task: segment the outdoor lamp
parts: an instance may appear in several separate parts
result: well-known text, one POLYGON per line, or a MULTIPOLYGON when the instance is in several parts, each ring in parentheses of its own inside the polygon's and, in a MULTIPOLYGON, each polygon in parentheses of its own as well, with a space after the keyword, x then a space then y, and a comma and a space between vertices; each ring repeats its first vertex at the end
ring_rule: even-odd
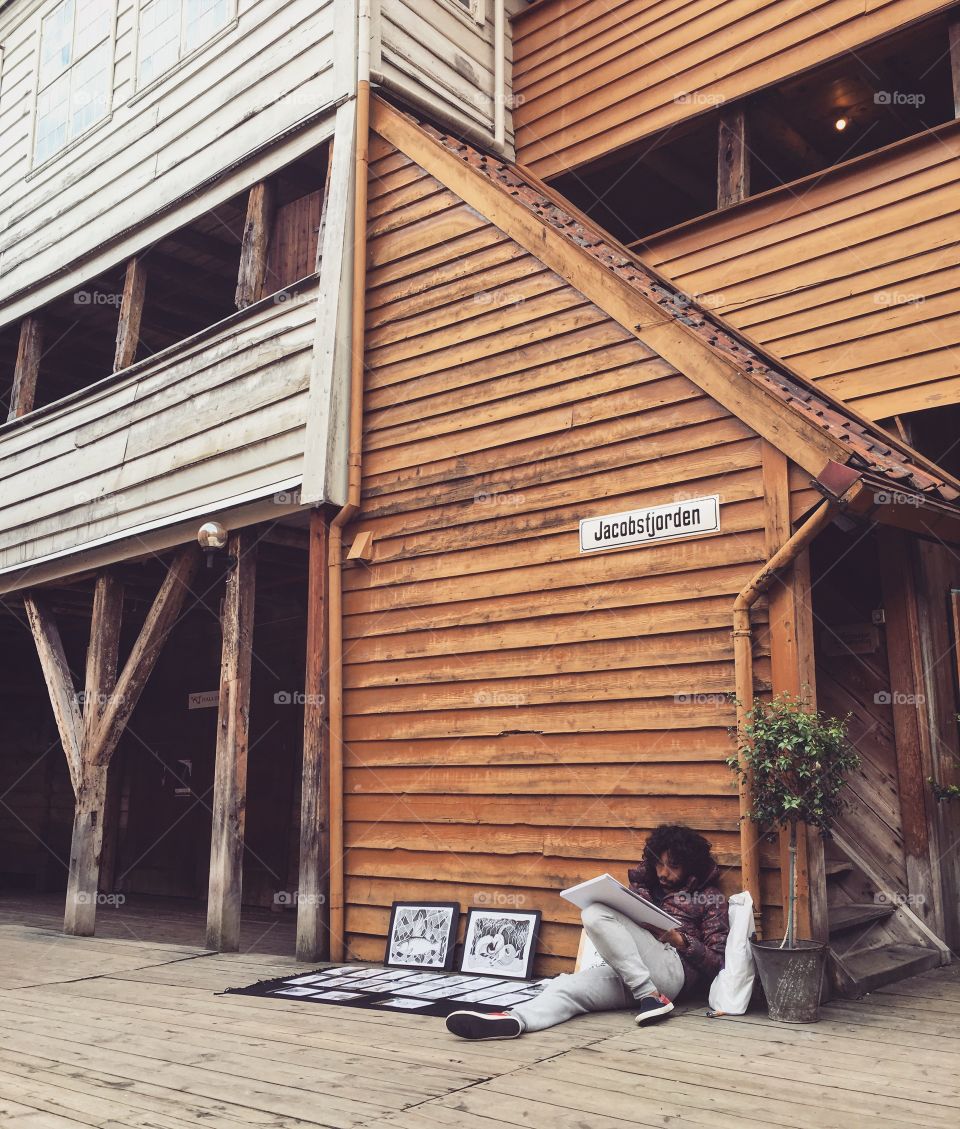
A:
POLYGON ((207 568, 212 569, 218 560, 231 568, 236 565, 236 558, 226 552, 228 537, 226 528, 219 521, 209 521, 200 526, 197 536, 198 542, 204 554, 207 568))

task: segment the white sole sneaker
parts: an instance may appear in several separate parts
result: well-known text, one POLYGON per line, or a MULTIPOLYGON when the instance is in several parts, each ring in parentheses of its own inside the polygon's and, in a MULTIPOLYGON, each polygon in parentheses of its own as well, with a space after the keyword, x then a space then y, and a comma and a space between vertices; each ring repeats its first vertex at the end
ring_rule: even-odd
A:
MULTIPOLYGON (((641 1025, 652 1020, 659 1018, 673 1011, 675 1006, 670 1000, 662 996, 658 1000, 658 1006, 645 1009, 635 1016, 635 1024, 641 1025)), ((656 997, 648 997, 651 999, 656 999, 656 997)))
POLYGON ((519 1019, 507 1013, 484 1013, 465 1010, 450 1013, 446 1019, 447 1030, 461 1038, 471 1040, 496 1040, 518 1038, 523 1030, 519 1019))

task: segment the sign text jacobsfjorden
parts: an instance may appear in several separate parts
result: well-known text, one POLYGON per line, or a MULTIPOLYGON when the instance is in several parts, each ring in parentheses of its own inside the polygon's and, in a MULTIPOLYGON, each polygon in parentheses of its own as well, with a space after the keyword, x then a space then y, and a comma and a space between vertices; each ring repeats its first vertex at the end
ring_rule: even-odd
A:
POLYGON ((719 495, 691 499, 610 515, 580 519, 580 550, 586 552, 642 544, 715 532, 720 530, 719 509, 719 495))

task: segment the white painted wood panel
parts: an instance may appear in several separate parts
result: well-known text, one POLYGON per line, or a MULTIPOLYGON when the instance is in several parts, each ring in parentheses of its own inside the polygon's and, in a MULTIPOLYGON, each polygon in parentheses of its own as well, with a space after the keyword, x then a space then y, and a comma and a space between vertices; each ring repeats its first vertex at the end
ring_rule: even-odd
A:
MULTIPOLYGON (((428 104, 456 119, 492 135, 494 124, 494 0, 485 0, 485 21, 482 25, 465 14, 461 15, 448 0, 381 0, 374 56, 375 66, 387 80, 399 87, 408 88, 428 104)), ((506 140, 512 144, 510 104, 510 30, 508 21, 505 26, 504 45, 505 52, 506 140)))
POLYGON ((268 300, 206 332, 78 395, 0 428, 0 572, 23 567, 57 553, 80 551, 109 538, 205 508, 214 511, 238 496, 263 497, 302 474, 305 422, 319 288, 315 283, 286 303, 268 300))

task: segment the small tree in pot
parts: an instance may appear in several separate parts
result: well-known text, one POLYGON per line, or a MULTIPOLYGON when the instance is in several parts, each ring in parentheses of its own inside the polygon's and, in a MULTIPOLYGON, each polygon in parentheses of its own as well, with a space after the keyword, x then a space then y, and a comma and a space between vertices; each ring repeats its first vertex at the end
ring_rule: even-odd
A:
POLYGON ((753 951, 772 1018, 792 1022, 816 1021, 827 951, 824 943, 796 938, 797 869, 796 864, 798 824, 817 826, 825 838, 844 805, 843 791, 848 773, 859 767, 860 759, 846 737, 846 721, 830 717, 811 709, 806 700, 783 693, 769 701, 755 702, 738 733, 738 751, 727 759, 735 773, 749 777, 752 802, 748 817, 764 828, 790 828, 789 875, 786 931, 782 942, 753 942, 753 951))

